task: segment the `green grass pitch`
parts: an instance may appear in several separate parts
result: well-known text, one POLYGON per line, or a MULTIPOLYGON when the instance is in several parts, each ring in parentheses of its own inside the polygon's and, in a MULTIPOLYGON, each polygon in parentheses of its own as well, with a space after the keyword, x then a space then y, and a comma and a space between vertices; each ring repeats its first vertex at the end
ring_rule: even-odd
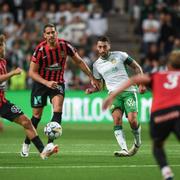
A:
MULTIPOLYGON (((31 145, 31 152, 29 158, 22 158, 19 154, 24 135, 22 129, 18 125, 12 124, 5 125, 4 133, 0 133, 0 180, 53 180, 57 179, 62 180, 153 180, 161 180, 162 178, 159 170, 152 156, 151 149, 151 142, 149 138, 148 127, 147 123, 142 125, 142 146, 137 154, 132 157, 117 158, 113 156, 113 151, 118 150, 118 146, 114 137, 112 129, 113 129, 112 124, 86 124, 78 123, 80 124, 63 123, 63 135, 55 141, 60 146, 60 152, 46 160, 41 160, 35 148, 31 145)), ((172 134, 167 141, 166 148, 169 161, 175 174, 176 180, 180 179, 180 146, 172 134)), ((128 146, 130 148, 133 142, 133 138, 128 124, 125 124, 124 128, 127 140, 128 146)), ((42 124, 38 131, 43 140, 45 144, 47 140, 43 132, 42 124)))

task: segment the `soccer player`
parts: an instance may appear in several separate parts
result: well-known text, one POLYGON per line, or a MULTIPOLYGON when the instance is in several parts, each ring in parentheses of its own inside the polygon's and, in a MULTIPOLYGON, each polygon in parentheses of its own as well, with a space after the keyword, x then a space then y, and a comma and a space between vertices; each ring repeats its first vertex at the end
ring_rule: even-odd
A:
MULTIPOLYGON (((114 154, 116 156, 127 156, 134 155, 137 151, 141 144, 141 128, 137 120, 137 107, 136 90, 135 86, 131 86, 127 90, 123 92, 116 98, 111 107, 110 110, 111 111, 114 123, 114 133, 118 143, 121 149, 120 151, 115 151, 114 154), (134 136, 134 141, 133 146, 128 152, 128 150, 122 127, 122 119, 124 112, 125 112, 129 122, 132 129, 132 132, 134 136)), ((93 65, 93 76, 101 83, 103 79, 110 94, 117 89, 121 84, 129 78, 128 72, 126 70, 126 65, 129 65, 138 75, 143 73, 141 68, 136 61, 129 56, 126 52, 116 51, 110 51, 110 40, 105 36, 101 36, 97 41, 97 50, 99 54, 99 58, 95 62, 93 65)), ((88 94, 99 90, 95 88, 91 88, 86 90, 87 95, 88 94)), ((143 93, 145 91, 145 87, 141 85, 139 87, 139 92, 143 93)))
MULTIPOLYGON (((38 44, 32 56, 31 63, 30 62, 29 76, 35 81, 32 88, 31 99, 31 105, 33 109, 33 115, 31 119, 33 125, 36 129, 40 121, 43 111, 44 106, 46 106, 47 101, 47 97, 49 97, 53 107, 53 115, 51 120, 56 122, 61 123, 62 110, 65 92, 64 85, 64 67, 66 62, 67 56, 71 57, 75 64, 77 64, 84 73, 89 76, 92 85, 98 88, 99 84, 93 76, 90 70, 83 60, 79 55, 74 47, 68 42, 62 39, 58 39, 58 34, 56 28, 53 24, 46 24, 44 27, 44 33, 43 31, 44 40, 38 44)), ((28 137, 26 137, 22 147, 22 151, 21 156, 26 157, 29 155, 30 141, 28 137)), ((54 142, 52 139, 48 139, 48 143, 54 142)))
POLYGON ((150 75, 143 75, 135 76, 126 81, 123 85, 120 86, 112 93, 109 96, 103 103, 103 109, 105 109, 112 103, 114 98, 120 93, 132 85, 141 83, 142 84, 147 84, 151 85, 152 89, 153 97, 151 112, 150 125, 150 131, 151 137, 153 141, 153 154, 161 170, 163 178, 166 180, 173 180, 173 175, 172 171, 169 166, 167 160, 164 147, 165 141, 172 131, 176 136, 179 141, 180 139, 180 51, 174 51, 169 55, 168 62, 168 71, 161 72, 157 72, 150 75))
POLYGON ((28 137, 33 143, 36 147, 40 153, 41 158, 44 159, 48 157, 52 154, 58 152, 58 146, 52 144, 45 147, 44 146, 36 131, 33 126, 31 122, 24 114, 21 109, 6 99, 5 96, 4 90, 6 86, 6 81, 13 76, 18 75, 22 72, 22 69, 18 68, 17 68, 13 70, 8 73, 6 69, 6 60, 4 59, 5 55, 5 37, 4 35, 0 35, 0 116, 12 122, 14 122, 22 126, 24 129, 28 137))

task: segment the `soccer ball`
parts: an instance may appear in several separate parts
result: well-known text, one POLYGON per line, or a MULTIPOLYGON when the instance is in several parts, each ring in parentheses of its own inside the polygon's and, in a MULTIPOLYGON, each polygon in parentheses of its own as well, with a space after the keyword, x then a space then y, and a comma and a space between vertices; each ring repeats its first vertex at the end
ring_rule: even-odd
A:
POLYGON ((62 135, 62 129, 61 125, 56 122, 50 122, 45 126, 44 131, 45 135, 49 137, 49 138, 53 140, 56 139, 62 135))

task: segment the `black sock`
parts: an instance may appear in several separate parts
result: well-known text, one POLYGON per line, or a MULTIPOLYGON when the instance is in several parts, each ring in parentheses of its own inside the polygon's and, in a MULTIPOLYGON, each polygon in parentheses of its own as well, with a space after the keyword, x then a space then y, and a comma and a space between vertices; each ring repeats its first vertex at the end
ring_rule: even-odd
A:
POLYGON ((35 137, 31 140, 40 153, 43 151, 44 147, 44 146, 40 138, 38 137, 40 136, 37 136, 35 137))
POLYGON ((153 154, 157 162, 160 167, 161 168, 168 165, 166 158, 166 155, 164 149, 161 147, 157 147, 159 146, 154 145, 153 150, 153 154))
POLYGON ((61 124, 62 114, 62 112, 54 112, 53 115, 52 119, 51 120, 51 121, 56 122, 60 124, 61 124))
POLYGON ((49 138, 48 139, 48 143, 53 143, 55 141, 49 138))
MULTIPOLYGON (((37 129, 37 127, 40 121, 41 120, 33 116, 31 119, 31 121, 35 129, 37 129)), ((25 141, 24 140, 25 144, 30 144, 31 143, 30 139, 26 136, 25 141)))

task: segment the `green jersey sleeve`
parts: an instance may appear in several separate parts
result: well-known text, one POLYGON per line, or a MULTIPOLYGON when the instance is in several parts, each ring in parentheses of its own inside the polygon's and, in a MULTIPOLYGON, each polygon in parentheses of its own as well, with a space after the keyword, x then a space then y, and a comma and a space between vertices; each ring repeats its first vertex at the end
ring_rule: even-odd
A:
POLYGON ((132 57, 128 56, 126 60, 125 59, 125 64, 126 64, 130 65, 134 60, 132 57))

